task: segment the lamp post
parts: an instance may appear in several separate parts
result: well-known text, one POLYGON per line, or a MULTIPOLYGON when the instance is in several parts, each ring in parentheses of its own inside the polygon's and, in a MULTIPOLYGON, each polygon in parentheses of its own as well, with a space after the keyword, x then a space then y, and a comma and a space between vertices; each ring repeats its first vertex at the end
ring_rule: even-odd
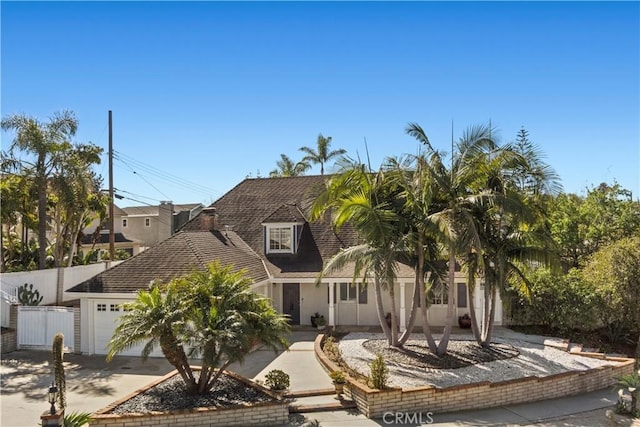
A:
POLYGON ((48 401, 51 405, 49 410, 44 412, 40 417, 41 421, 41 426, 46 427, 59 427, 63 426, 64 422, 64 408, 60 408, 59 410, 55 407, 55 403, 57 399, 59 390, 53 381, 48 389, 47 396, 48 401))
POLYGON ((48 400, 51 405, 50 410, 50 414, 55 414, 56 412, 55 403, 57 399, 58 389, 53 382, 52 383, 48 390, 48 400))

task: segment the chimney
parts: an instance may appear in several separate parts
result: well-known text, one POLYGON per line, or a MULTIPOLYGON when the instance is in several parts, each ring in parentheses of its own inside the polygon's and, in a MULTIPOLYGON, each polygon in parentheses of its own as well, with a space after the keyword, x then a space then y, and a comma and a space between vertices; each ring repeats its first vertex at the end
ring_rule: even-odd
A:
POLYGON ((215 207, 206 207, 202 209, 203 221, 203 225, 207 230, 212 231, 219 231, 220 227, 219 222, 219 215, 215 207))
POLYGON ((158 242, 162 241, 173 235, 174 231, 173 216, 173 205, 172 201, 161 201, 159 206, 158 227, 158 242))

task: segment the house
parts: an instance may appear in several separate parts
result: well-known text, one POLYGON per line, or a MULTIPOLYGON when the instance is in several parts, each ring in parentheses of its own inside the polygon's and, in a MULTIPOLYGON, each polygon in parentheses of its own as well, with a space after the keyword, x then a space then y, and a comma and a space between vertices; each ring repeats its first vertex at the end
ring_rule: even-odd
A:
MULTIPOLYGON (((201 203, 175 205, 169 201, 162 201, 159 205, 137 206, 120 208, 114 205, 114 223, 115 249, 124 251, 131 255, 135 255, 166 239, 187 222, 195 217, 203 207, 201 203)), ((109 251, 109 225, 108 221, 102 225, 96 237, 95 232, 99 224, 96 220, 83 230, 84 237, 81 242, 84 248, 97 248, 103 253, 109 251)))
MULTIPOLYGON (((324 277, 320 284, 316 286, 316 279, 324 264, 341 249, 357 244, 359 240, 356 231, 348 225, 336 232, 328 219, 309 223, 306 211, 324 184, 324 176, 289 177, 246 179, 197 215, 172 236, 114 267, 101 273, 69 290, 70 295, 81 300, 80 346, 83 353, 104 354, 106 345, 113 333, 116 319, 121 313, 120 304, 133 299, 137 290, 146 289, 153 280, 167 281, 218 260, 223 264, 232 264, 236 270, 244 269, 253 282, 253 289, 271 299, 276 309, 290 316, 293 325, 309 325, 311 316, 317 312, 325 316, 329 325, 378 325, 373 286, 352 283, 353 271, 348 268, 324 277)), ((409 315, 414 286, 413 269, 400 265, 395 286, 400 327, 405 328, 409 315)), ((430 295, 429 321, 434 325, 444 325, 447 303, 446 294, 436 292, 430 295)), ((461 274, 456 287, 458 316, 468 312, 464 278, 461 274)), ((501 324, 502 313, 499 306, 496 324, 501 324)), ((475 306, 482 310, 481 291, 475 306)), ((133 348, 127 354, 138 355, 141 350, 133 348)), ((386 294, 383 302, 389 308, 389 300, 386 294)))

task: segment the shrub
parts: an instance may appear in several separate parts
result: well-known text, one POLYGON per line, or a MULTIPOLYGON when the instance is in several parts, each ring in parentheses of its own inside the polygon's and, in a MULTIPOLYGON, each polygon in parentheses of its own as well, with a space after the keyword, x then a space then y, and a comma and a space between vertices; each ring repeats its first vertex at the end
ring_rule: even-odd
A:
POLYGON ((279 391, 288 389, 290 384, 290 376, 283 371, 278 369, 270 370, 265 377, 265 384, 272 390, 279 391))
POLYGON ((330 373, 330 377, 335 384, 345 384, 346 382, 346 377, 344 373, 340 370, 335 370, 337 371, 333 371, 330 373))
POLYGON ((374 360, 370 364, 370 380, 374 388, 378 389, 382 389, 386 388, 389 374, 388 373, 388 369, 381 354, 378 354, 374 360))

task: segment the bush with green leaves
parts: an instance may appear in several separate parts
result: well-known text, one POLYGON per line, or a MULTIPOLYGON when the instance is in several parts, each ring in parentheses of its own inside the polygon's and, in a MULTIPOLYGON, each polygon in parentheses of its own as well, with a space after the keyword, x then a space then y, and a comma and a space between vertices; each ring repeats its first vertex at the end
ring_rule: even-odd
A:
POLYGON ((596 303, 596 293, 593 286, 584 280, 579 271, 575 269, 565 275, 552 273, 547 269, 541 268, 532 273, 530 278, 529 295, 518 295, 510 308, 511 319, 514 324, 539 325, 550 327, 565 333, 575 328, 587 330, 594 329, 598 323, 593 309, 596 303))
POLYGON ((265 377, 265 383, 271 390, 280 391, 288 389, 290 384, 290 376, 283 371, 278 369, 275 369, 268 372, 265 377))
POLYGON ((370 370, 370 381, 374 388, 378 389, 382 389, 386 388, 389 375, 388 367, 387 367, 381 354, 378 354, 374 360, 369 364, 370 370))
POLYGON ((619 377, 615 386, 618 388, 618 401, 616 404, 616 410, 621 413, 628 413, 635 417, 640 417, 640 408, 638 408, 638 400, 640 397, 640 368, 638 371, 619 377), (627 392, 629 393, 631 399, 628 408, 627 406, 624 397, 627 392))

